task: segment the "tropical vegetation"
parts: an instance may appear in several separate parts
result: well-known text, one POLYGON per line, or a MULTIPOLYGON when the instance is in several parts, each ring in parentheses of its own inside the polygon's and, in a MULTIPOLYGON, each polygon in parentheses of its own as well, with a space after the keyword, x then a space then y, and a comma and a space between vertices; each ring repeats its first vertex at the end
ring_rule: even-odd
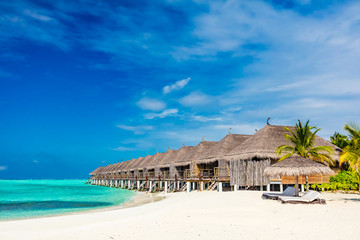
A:
POLYGON ((357 179, 359 192, 360 190, 360 128, 358 125, 351 123, 345 125, 344 129, 349 133, 350 140, 348 145, 347 146, 343 148, 343 151, 340 157, 340 164, 344 163, 348 163, 350 168, 353 172, 357 179))
POLYGON ((357 174, 353 171, 340 171, 337 175, 333 176, 330 177, 329 183, 317 184, 312 184, 309 186, 313 189, 328 191, 339 191, 337 190, 349 192, 350 191, 354 191, 359 189, 359 184, 357 174))
POLYGON ((333 161, 331 156, 334 152, 333 148, 329 146, 315 146, 315 137, 317 132, 322 130, 313 126, 309 126, 309 120, 303 125, 299 119, 293 131, 287 127, 283 128, 289 133, 285 134, 285 138, 292 144, 290 145, 281 145, 275 150, 280 157, 283 153, 284 155, 278 160, 281 161, 295 154, 302 156, 302 157, 311 159, 315 161, 322 162, 326 162, 330 165, 333 165, 333 161))
POLYGON ((348 137, 348 136, 340 134, 341 133, 335 132, 333 136, 330 137, 331 143, 342 149, 346 148, 345 147, 349 145, 350 141, 348 137))

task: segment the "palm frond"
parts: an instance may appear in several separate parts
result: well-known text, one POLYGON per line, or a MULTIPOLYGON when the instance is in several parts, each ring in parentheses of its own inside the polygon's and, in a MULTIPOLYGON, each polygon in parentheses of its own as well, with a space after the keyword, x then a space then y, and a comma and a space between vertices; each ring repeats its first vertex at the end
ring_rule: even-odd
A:
POLYGON ((281 154, 286 153, 294 152, 294 147, 292 146, 286 145, 282 145, 280 146, 276 149, 276 153, 280 156, 281 154))
POLYGON ((279 162, 293 155, 295 153, 288 153, 284 155, 278 160, 279 162))

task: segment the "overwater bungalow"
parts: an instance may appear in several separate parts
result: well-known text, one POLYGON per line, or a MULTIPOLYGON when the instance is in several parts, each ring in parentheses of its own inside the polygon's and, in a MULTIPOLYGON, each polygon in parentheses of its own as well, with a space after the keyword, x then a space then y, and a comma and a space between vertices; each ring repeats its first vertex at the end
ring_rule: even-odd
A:
MULTIPOLYGON (((239 188, 246 188, 250 189, 257 188, 263 189, 265 187, 270 188, 269 183, 280 184, 281 189, 283 184, 280 179, 274 179, 270 182, 270 178, 264 175, 264 169, 272 164, 276 163, 281 158, 276 154, 275 150, 279 145, 290 144, 283 136, 289 132, 284 129, 285 126, 266 125, 265 127, 261 129, 251 136, 241 144, 231 151, 224 157, 230 161, 230 183, 236 191, 239 188)), ((336 153, 333 158, 338 161, 341 149, 322 138, 316 135, 315 142, 315 146, 329 146, 333 148, 336 153)), ((293 131, 295 127, 287 127, 293 131)))
MULTIPOLYGON (((278 146, 289 143, 284 136, 287 132, 283 126, 267 125, 252 135, 234 134, 230 133, 218 142, 202 140, 197 146, 183 146, 177 150, 168 149, 164 154, 157 152, 153 155, 148 155, 119 163, 97 168, 90 173, 92 184, 151 191, 170 191, 215 190, 222 191, 224 187, 229 190, 250 189, 265 190, 282 190, 284 184, 294 184, 294 178, 283 176, 276 179, 271 179, 264 174, 264 169, 278 161, 280 157, 276 154, 275 150, 278 146)), ((331 146, 335 151, 333 160, 338 160, 341 149, 317 135, 315 141, 315 146, 331 146)), ((329 176, 308 176, 309 183, 321 183, 329 181, 329 176)), ((299 183, 303 186, 306 178, 299 177, 299 183)))

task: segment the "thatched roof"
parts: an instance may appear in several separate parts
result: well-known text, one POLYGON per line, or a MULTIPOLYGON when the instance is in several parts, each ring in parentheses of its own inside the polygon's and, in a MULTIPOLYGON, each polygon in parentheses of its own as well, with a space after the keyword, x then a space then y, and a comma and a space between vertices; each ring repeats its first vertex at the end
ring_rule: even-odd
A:
POLYGON ((169 165, 173 162, 175 157, 177 154, 178 150, 173 150, 169 149, 164 153, 163 153, 161 157, 157 159, 155 160, 157 161, 152 161, 150 165, 149 164, 149 169, 157 167, 169 167, 169 165))
POLYGON ((125 161, 121 162, 120 162, 114 171, 114 172, 118 173, 122 171, 124 168, 124 166, 128 163, 125 161))
POLYGON ((147 155, 143 160, 141 166, 137 167, 143 169, 145 168, 148 168, 149 165, 151 165, 151 163, 155 161, 161 157, 163 153, 156 152, 154 155, 147 155))
POLYGON ((170 162, 172 163, 176 166, 182 166, 190 164, 190 159, 195 147, 193 146, 185 146, 184 144, 184 146, 180 148, 177 152, 175 156, 173 156, 173 160, 170 162))
POLYGON ((304 176, 322 174, 334 174, 334 171, 325 165, 303 157, 296 155, 292 156, 265 168, 264 174, 268 176, 304 176))
POLYGON ((145 157, 140 157, 136 159, 133 160, 135 161, 131 164, 132 165, 127 168, 131 171, 132 171, 136 170, 140 165, 141 167, 141 163, 144 158, 145 157))
MULTIPOLYGON (((287 140, 285 139, 284 135, 289 133, 284 128, 285 126, 266 125, 265 127, 261 129, 251 136, 240 145, 228 153, 225 157, 225 159, 230 160, 243 160, 255 158, 266 159, 279 159, 279 157, 276 153, 275 150, 278 146, 286 144, 287 145, 292 144, 287 140)), ((337 153, 332 157, 336 160, 338 160, 341 149, 322 138, 316 135, 315 140, 315 146, 330 146, 335 149, 337 153)), ((292 130, 296 129, 291 126, 287 126, 292 130)))
POLYGON ((191 154, 190 159, 189 157, 188 161, 194 161, 198 162, 198 160, 202 158, 211 148, 215 146, 218 142, 214 141, 202 141, 196 146, 191 154))
POLYGON ((199 163, 206 163, 215 161, 221 159, 233 149, 241 144, 251 136, 252 135, 234 134, 229 133, 228 135, 227 135, 213 146, 205 152, 197 157, 200 158, 196 161, 199 163))
POLYGON ((132 171, 133 169, 133 167, 139 159, 141 157, 134 159, 130 160, 128 165, 127 165, 126 169, 132 171))
POLYGON ((89 175, 96 175, 105 167, 98 167, 98 168, 91 172, 89 175))
POLYGON ((126 160, 122 166, 121 167, 121 172, 124 172, 129 170, 128 166, 129 166, 133 163, 132 160, 126 160))
POLYGON ((113 166, 112 164, 110 165, 105 166, 102 170, 101 168, 101 172, 100 170, 99 174, 107 174, 109 169, 113 166))
POLYGON ((109 168, 110 169, 107 169, 106 173, 113 173, 113 172, 116 168, 118 165, 118 163, 116 163, 112 164, 109 168))
POLYGON ((121 161, 120 163, 118 163, 114 164, 113 168, 110 168, 112 169, 108 171, 111 173, 116 173, 117 171, 117 170, 122 163, 121 161))

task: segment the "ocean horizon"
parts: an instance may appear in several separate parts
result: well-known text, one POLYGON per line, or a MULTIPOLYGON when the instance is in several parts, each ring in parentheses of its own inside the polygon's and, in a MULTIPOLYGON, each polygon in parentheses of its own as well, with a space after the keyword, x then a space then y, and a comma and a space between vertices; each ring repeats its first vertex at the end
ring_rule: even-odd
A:
POLYGON ((0 180, 0 220, 7 220, 40 217, 65 214, 69 213, 92 210, 117 206, 131 200, 135 193, 131 191, 117 188, 110 188, 86 184, 87 179, 66 179, 62 180, 54 179, 28 179, 26 180, 0 180))

